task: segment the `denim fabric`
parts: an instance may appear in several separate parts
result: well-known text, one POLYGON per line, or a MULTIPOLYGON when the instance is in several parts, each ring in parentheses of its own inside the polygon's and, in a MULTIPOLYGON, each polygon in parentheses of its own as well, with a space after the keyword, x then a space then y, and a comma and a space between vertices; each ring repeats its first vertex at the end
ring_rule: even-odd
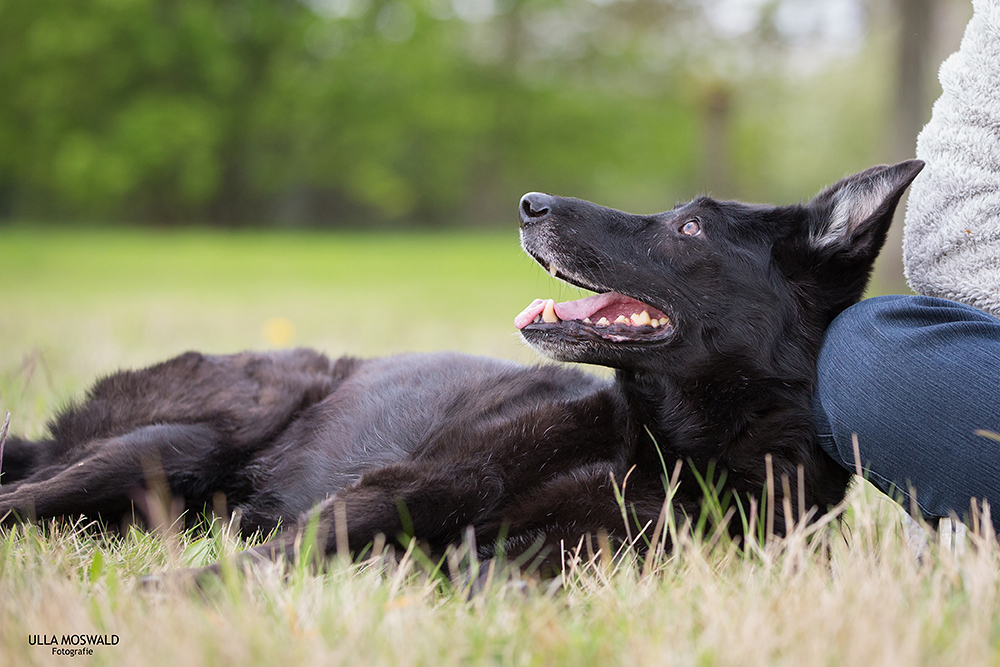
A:
POLYGON ((901 498, 908 508, 913 500, 926 517, 969 514, 970 498, 988 499, 994 524, 1000 531, 1000 442, 974 433, 979 429, 1000 433, 1000 319, 978 309, 942 299, 911 296, 891 296, 868 299, 848 309, 836 318, 826 333, 818 363, 818 386, 813 405, 822 447, 847 469, 855 470, 852 434, 857 433, 862 466, 869 480, 886 493, 901 498))

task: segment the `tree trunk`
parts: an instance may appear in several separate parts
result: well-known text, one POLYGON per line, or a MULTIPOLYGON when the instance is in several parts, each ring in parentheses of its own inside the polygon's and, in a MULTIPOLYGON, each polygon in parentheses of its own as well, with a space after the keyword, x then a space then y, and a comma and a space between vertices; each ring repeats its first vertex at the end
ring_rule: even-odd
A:
MULTIPOLYGON (((930 114, 929 83, 931 60, 935 43, 933 13, 938 0, 894 0, 894 11, 899 29, 897 47, 896 85, 891 128, 891 157, 895 162, 914 157, 916 138, 930 114)), ((875 268, 875 287, 878 291, 890 293, 907 291, 903 271, 902 248, 902 223, 905 207, 905 200, 897 210, 896 219, 889 231, 886 243, 875 268)))
POLYGON ((733 100, 732 87, 728 81, 714 80, 704 85, 700 95, 700 106, 702 133, 702 153, 700 183, 702 189, 713 196, 728 199, 734 198, 738 195, 733 190, 730 149, 730 130, 733 100))

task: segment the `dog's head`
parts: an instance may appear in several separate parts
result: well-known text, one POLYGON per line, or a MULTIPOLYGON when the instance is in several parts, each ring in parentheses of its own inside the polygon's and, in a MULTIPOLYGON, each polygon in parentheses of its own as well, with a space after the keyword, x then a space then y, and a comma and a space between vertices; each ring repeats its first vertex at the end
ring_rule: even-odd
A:
POLYGON ((560 360, 593 363, 617 368, 671 373, 670 360, 715 358, 760 359, 780 354, 801 358, 814 354, 823 330, 841 310, 860 299, 901 195, 924 164, 915 159, 892 166, 878 166, 841 180, 804 205, 772 206, 699 198, 657 215, 632 215, 576 199, 530 192, 520 202, 521 237, 523 249, 555 277, 598 294, 564 304, 538 299, 514 320, 525 340, 544 354, 560 360))

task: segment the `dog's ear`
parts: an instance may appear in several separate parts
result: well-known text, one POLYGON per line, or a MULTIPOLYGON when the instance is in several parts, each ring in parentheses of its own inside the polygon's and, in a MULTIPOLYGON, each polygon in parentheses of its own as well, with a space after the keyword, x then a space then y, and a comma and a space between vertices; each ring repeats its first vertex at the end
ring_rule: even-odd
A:
POLYGON ((884 243, 895 209, 904 191, 924 166, 923 161, 911 160, 892 166, 877 166, 841 180, 823 191, 808 204, 798 209, 800 215, 794 231, 787 237, 775 243, 773 250, 775 262, 789 278, 802 285, 812 284, 817 305, 822 304, 824 327, 839 312, 862 297, 875 260, 884 243))
POLYGON ((883 243, 897 205, 904 191, 925 165, 921 160, 909 160, 892 166, 880 165, 848 177, 830 186, 814 198, 807 207, 811 213, 808 233, 811 245, 817 249, 856 255, 877 254, 883 243))

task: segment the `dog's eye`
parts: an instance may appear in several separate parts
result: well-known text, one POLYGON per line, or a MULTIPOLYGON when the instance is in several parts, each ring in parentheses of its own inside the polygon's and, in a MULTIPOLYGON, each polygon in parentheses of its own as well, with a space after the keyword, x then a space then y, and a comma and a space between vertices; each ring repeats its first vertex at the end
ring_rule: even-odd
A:
POLYGON ((701 231, 701 227, 699 223, 695 218, 684 223, 680 230, 682 234, 689 236, 693 236, 698 235, 701 231))

